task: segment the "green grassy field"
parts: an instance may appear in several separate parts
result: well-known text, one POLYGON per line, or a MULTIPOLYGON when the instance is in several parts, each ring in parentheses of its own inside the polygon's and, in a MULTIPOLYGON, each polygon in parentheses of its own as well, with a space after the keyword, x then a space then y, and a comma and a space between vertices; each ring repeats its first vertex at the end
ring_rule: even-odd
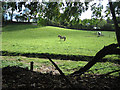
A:
POLYGON ((74 55, 82 55, 93 56, 102 48, 107 45, 114 43, 116 43, 115 34, 115 32, 103 31, 102 32, 103 36, 99 37, 97 37, 96 31, 91 31, 77 30, 67 29, 56 27, 49 26, 43 27, 36 26, 32 25, 8 25, 2 28, 2 50, 5 51, 17 52, 26 53, 44 53, 57 54, 74 55), (65 41, 61 40, 57 37, 59 34, 67 37, 67 40, 65 41))
MULTIPOLYGON (((115 34, 115 32, 102 31, 102 35, 104 36, 98 37, 97 36, 97 31, 89 31, 79 30, 67 29, 56 27, 49 26, 43 27, 36 26, 32 25, 8 25, 2 28, 2 51, 18 52, 23 53, 43 53, 56 54, 75 55, 80 55, 93 56, 102 48, 107 45, 114 43, 116 43, 115 34), (58 36, 59 34, 67 37, 67 40, 65 41, 59 39, 58 36)), ((18 66, 25 67, 29 67, 29 63, 33 60, 35 64, 33 68, 38 70, 40 67, 45 66, 44 68, 53 66, 52 65, 49 61, 48 59, 36 58, 30 58, 19 56, 3 56, 2 61, 2 66, 0 66, 0 67, 13 66, 17 65, 18 66)), ((82 61, 58 60, 54 60, 54 61, 62 70, 65 74, 69 74, 77 70, 81 67, 82 67, 87 63, 86 61, 82 61)), ((118 70, 120 67, 119 65, 113 63, 107 62, 105 63, 98 63, 91 68, 92 71, 97 74, 101 74, 109 72, 114 70, 118 70)), ((115 73, 115 75, 118 75, 118 73, 115 73)))
MULTIPOLYGON (((2 56, 2 66, 0 66, 1 67, 12 66, 16 66, 25 67, 23 68, 28 67, 30 70, 30 62, 33 61, 34 61, 34 71, 43 72, 41 73, 46 73, 46 70, 49 68, 54 68, 52 69, 47 70, 50 72, 50 71, 54 71, 55 69, 55 68, 48 59, 38 58, 29 58, 21 56, 2 56)), ((66 75, 69 74, 70 74, 84 66, 86 64, 88 63, 85 61, 76 61, 66 60, 68 61, 64 60, 57 60, 53 59, 53 60, 66 75)), ((88 73, 94 74, 92 73, 97 74, 104 74, 110 72, 114 70, 119 70, 120 66, 120 65, 108 62, 104 63, 98 63, 96 64, 89 70, 93 71, 88 73)), ((118 71, 117 73, 116 73, 111 74, 117 76, 119 75, 118 71)))

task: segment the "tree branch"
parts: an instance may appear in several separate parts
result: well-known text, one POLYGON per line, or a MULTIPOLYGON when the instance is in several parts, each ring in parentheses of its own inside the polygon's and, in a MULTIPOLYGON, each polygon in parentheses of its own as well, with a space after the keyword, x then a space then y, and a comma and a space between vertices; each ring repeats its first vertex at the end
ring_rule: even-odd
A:
POLYGON ((59 70, 61 69, 51 60, 51 58, 46 55, 45 55, 49 60, 55 67, 59 72, 61 75, 72 88, 74 88, 73 84, 69 81, 69 80, 64 74, 62 71, 63 70, 59 70))
POLYGON ((76 71, 70 75, 76 75, 77 74, 81 75, 88 70, 101 59, 105 56, 111 54, 120 54, 120 49, 116 48, 118 47, 118 44, 112 44, 108 46, 106 46, 97 53, 93 59, 89 62, 82 68, 81 68, 77 71, 76 71))
POLYGON ((113 73, 118 72, 120 71, 120 70, 114 70, 116 71, 109 72, 105 74, 99 75, 102 76, 107 76, 113 73))

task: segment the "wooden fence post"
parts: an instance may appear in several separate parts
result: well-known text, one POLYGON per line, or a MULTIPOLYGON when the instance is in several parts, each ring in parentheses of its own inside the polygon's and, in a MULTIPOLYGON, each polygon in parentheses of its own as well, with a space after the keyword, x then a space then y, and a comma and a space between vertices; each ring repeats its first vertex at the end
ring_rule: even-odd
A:
POLYGON ((33 71, 33 66, 34 62, 32 62, 34 61, 30 62, 30 70, 33 71))

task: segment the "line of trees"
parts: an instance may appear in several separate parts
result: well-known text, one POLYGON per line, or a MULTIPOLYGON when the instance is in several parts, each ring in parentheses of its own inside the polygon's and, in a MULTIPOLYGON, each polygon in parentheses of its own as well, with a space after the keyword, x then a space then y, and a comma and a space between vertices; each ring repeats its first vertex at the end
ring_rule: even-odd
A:
MULTIPOLYGON (((108 17, 108 19, 106 20, 104 20, 102 14, 101 14, 103 7, 104 6, 100 4, 96 7, 97 4, 95 2, 94 4, 90 6, 89 3, 89 2, 54 2, 28 2, 2 2, 2 8, 3 16, 2 14, 3 21, 4 23, 7 19, 9 15, 11 23, 13 21, 13 17, 15 17, 14 20, 15 18, 17 22, 22 22, 27 21, 25 22, 30 22, 30 20, 34 20, 32 21, 39 23, 39 25, 51 25, 65 27, 79 29, 94 29, 94 27, 97 27, 97 29, 114 29, 113 21, 111 20, 109 14, 110 16, 110 10, 108 6, 106 7, 108 7, 105 12, 106 13, 106 17, 108 17), (92 19, 87 19, 81 20, 80 17, 82 13, 88 10, 88 8, 92 8, 91 9, 93 13, 92 19), (18 14, 16 15, 13 13, 17 12, 18 14), (25 7, 24 9, 23 11, 23 7, 25 7)), ((114 8, 116 8, 117 15, 118 13, 119 15, 119 5, 115 3, 114 4, 114 8)), ((117 19, 118 20, 120 21, 120 17, 118 15, 117 19)))

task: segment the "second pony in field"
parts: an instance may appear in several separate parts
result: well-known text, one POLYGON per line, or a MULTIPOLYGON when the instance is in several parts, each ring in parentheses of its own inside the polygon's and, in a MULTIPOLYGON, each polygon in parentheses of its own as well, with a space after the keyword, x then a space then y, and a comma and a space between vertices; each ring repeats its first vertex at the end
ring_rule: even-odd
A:
POLYGON ((66 38, 67 37, 59 35, 57 36, 61 39, 59 40, 64 39, 65 42, 66 38))

